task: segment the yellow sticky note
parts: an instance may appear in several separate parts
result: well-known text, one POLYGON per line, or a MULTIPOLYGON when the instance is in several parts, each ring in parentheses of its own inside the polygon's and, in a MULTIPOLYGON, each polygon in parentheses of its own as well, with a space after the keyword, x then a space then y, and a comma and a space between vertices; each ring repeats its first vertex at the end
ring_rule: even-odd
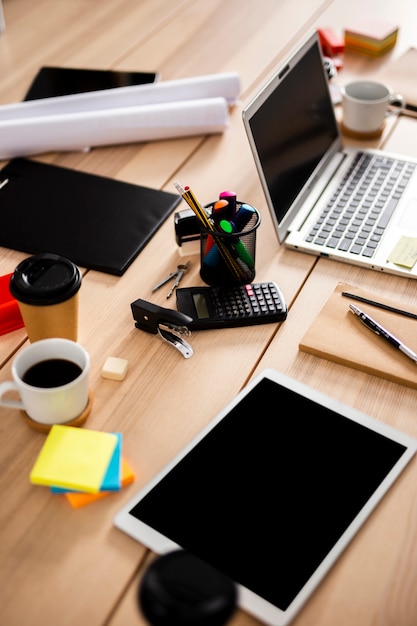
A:
MULTIPOLYGON (((73 508, 79 508, 111 494, 118 493, 113 490, 111 491, 100 491, 97 493, 77 493, 73 492, 64 494, 65 496, 73 508)), ((135 478, 135 475, 132 469, 126 460, 122 458, 121 462, 122 464, 121 486, 124 487, 134 482, 135 478)))
POLYGON ((388 261, 392 262, 392 263, 406 267, 410 269, 414 266, 417 260, 417 238, 413 237, 402 236, 388 257, 388 261))
POLYGON ((35 484, 61 487, 95 493, 99 491, 115 448, 118 442, 118 438, 115 434, 62 425, 53 425, 30 473, 30 481, 35 484))

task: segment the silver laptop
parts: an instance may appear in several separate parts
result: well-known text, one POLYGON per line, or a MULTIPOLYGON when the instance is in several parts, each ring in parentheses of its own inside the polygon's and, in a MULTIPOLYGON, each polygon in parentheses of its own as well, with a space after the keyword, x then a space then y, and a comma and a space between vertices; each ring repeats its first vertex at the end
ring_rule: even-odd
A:
POLYGON ((417 278, 417 159, 371 149, 344 148, 332 101, 329 82, 325 69, 317 32, 313 32, 243 111, 243 120, 268 205, 276 230, 279 242, 293 249, 411 278, 417 278))

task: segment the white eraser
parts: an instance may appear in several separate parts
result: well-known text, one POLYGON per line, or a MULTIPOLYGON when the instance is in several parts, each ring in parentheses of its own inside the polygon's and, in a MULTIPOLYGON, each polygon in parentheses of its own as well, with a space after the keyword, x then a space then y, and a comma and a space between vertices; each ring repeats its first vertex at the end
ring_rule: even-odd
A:
POLYGON ((115 380, 123 380, 126 375, 128 367, 128 361, 125 359, 114 357, 107 357, 107 358, 101 372, 102 377, 115 380))

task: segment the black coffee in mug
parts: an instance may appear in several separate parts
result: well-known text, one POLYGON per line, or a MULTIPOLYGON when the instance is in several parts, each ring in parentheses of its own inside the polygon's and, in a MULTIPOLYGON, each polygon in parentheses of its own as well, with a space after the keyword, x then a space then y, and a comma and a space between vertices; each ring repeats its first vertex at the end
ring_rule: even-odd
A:
POLYGON ((63 386, 75 380, 82 372, 81 367, 76 363, 66 359, 53 358, 37 362, 26 371, 22 377, 22 380, 29 385, 42 388, 49 388, 63 386))

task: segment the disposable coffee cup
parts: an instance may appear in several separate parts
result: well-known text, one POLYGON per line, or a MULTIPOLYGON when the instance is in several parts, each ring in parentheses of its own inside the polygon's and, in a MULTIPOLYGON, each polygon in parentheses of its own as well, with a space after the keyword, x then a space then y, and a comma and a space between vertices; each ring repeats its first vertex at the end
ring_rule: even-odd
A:
POLYGON ((77 418, 85 411, 89 400, 88 381, 90 365, 90 356, 79 343, 63 338, 51 338, 37 341, 22 349, 13 360, 11 371, 13 380, 0 383, 0 405, 5 407, 22 410, 30 419, 39 424, 47 425, 68 423, 77 418))
POLYGON ((24 260, 17 266, 10 279, 10 292, 17 301, 26 329, 30 342, 34 342, 46 338, 60 337, 78 341, 78 326, 79 292, 81 285, 81 274, 79 268, 67 258, 54 254, 46 253, 32 256, 24 260))

